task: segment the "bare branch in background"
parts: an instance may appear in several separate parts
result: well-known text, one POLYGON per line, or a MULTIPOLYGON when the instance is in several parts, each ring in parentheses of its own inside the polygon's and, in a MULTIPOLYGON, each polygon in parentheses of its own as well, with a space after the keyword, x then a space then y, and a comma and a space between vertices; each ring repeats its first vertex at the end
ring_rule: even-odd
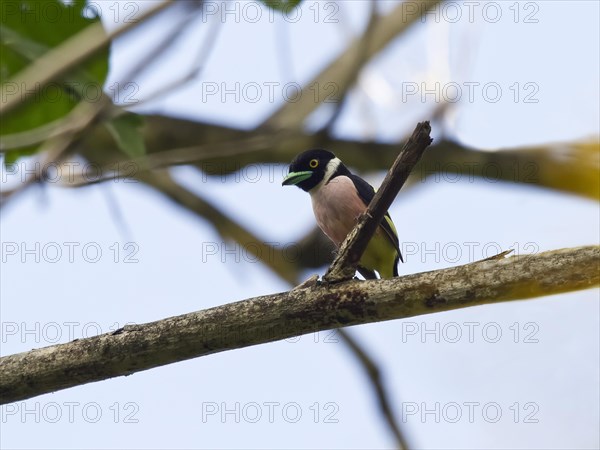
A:
MULTIPOLYGON (((399 3, 397 7, 377 22, 377 26, 369 40, 369 45, 365 51, 362 44, 363 35, 352 41, 344 52, 309 82, 306 86, 323 86, 327 83, 332 83, 336 88, 336 93, 332 96, 337 102, 355 78, 352 74, 356 75, 355 65, 360 59, 368 60, 378 53, 396 37, 404 32, 430 10, 440 3, 440 0, 424 0, 415 5, 417 11, 407 7, 406 3, 399 3)), ((319 97, 317 102, 312 96, 302 96, 296 103, 285 103, 264 122, 260 127, 273 130, 288 129, 301 129, 304 121, 330 94, 323 89, 318 89, 319 97)))
MULTIPOLYGON (((243 130, 163 116, 147 116, 144 132, 149 154, 145 159, 131 161, 141 170, 187 164, 195 164, 208 174, 223 176, 242 170, 250 164, 287 164, 298 153, 319 144, 335 153, 349 166, 359 168, 362 173, 385 170, 391 165, 397 153, 398 143, 364 142, 320 136, 300 131, 290 131, 271 133, 258 130, 243 130), (230 161, 235 157, 235 165, 230 161)), ((478 150, 453 141, 445 140, 434 143, 412 173, 407 184, 425 183, 428 178, 438 180, 459 179, 472 181, 477 178, 495 182, 504 181, 549 188, 600 200, 600 190, 597 175, 600 168, 600 144, 597 137, 582 141, 567 143, 551 143, 544 145, 493 150, 478 150)), ((129 162, 118 151, 108 152, 114 145, 112 138, 101 130, 93 130, 87 137, 82 153, 88 160, 108 166, 117 162, 129 162)), ((74 179, 74 185, 89 184, 89 179, 74 179)), ((115 173, 105 178, 111 180, 121 174, 115 173)))
POLYGON ((396 417, 383 384, 381 371, 373 359, 369 356, 368 352, 363 349, 353 337, 351 337, 345 329, 339 329, 338 331, 343 340, 355 356, 365 371, 370 382, 374 388, 379 407, 388 427, 394 436, 399 449, 407 450, 410 448, 399 424, 400 423, 396 417))
POLYGON ((156 190, 200 217, 210 222, 216 229, 223 239, 230 239, 237 242, 250 253, 266 264, 278 275, 291 284, 295 283, 300 269, 286 254, 283 250, 269 245, 205 200, 175 182, 169 174, 164 172, 144 173, 140 175, 139 179, 156 190))
POLYGON ((359 73, 365 68, 370 57, 368 53, 373 34, 380 21, 380 18, 377 13, 377 1, 373 0, 370 4, 370 10, 369 19, 365 31, 362 36, 360 42, 359 51, 357 55, 357 59, 352 67, 349 68, 342 86, 345 87, 338 93, 338 99, 333 112, 328 120, 321 128, 320 133, 331 135, 331 131, 337 120, 341 114, 347 102, 349 89, 355 84, 359 73))
MULTIPOLYGON (((207 37, 203 42, 190 69, 182 76, 172 81, 165 84, 153 92, 148 94, 133 106, 139 107, 139 106, 156 100, 164 96, 172 95, 174 91, 186 85, 186 84, 200 76, 207 60, 211 53, 217 41, 220 32, 222 28, 222 22, 215 17, 211 16, 210 28, 207 32, 207 37)), ((169 42, 174 38, 178 38, 183 30, 189 26, 193 21, 197 19, 197 15, 192 14, 188 14, 185 20, 174 31, 174 36, 165 38, 165 42, 169 42)), ((156 59, 156 50, 150 53, 149 57, 156 59)), ((132 71, 136 75, 142 72, 132 71)))

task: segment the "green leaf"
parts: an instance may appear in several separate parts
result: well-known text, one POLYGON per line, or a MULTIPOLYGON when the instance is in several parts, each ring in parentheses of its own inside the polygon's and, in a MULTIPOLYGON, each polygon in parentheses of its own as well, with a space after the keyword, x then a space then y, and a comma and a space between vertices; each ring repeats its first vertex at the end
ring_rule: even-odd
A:
POLYGON ((140 129, 144 123, 143 117, 133 113, 126 113, 104 124, 115 140, 119 148, 131 158, 134 159, 145 155, 146 151, 144 140, 140 129))
POLYGON ((30 156, 35 153, 36 149, 34 148, 28 148, 26 149, 10 150, 3 153, 3 157, 2 162, 5 168, 7 164, 12 164, 16 162, 20 158, 30 156))
POLYGON ((261 0, 266 6, 274 10, 282 12, 287 13, 294 9, 300 4, 302 0, 261 0))
MULTIPOLYGON (((94 8, 86 8, 85 0, 76 0, 67 4, 57 0, 23 1, 4 0, 0 12, 0 52, 2 56, 0 63, 0 88, 4 97, 11 95, 20 95, 27 90, 33 90, 33 86, 17 86, 11 79, 34 60, 90 25, 99 21, 99 17, 88 17, 94 8)), ((58 81, 43 86, 18 109, 2 118, 0 125, 0 136, 27 131, 64 117, 80 100, 99 101, 108 71, 108 62, 109 50, 106 49, 58 81)), ((7 151, 6 158, 11 159, 30 154, 38 150, 36 145, 7 151)))

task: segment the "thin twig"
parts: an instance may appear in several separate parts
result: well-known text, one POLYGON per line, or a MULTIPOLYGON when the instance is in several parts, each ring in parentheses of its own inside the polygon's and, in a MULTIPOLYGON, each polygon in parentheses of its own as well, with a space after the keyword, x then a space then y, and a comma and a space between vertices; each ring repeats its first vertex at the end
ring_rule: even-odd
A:
POLYGON ((377 1, 372 1, 370 5, 370 13, 366 29, 362 35, 356 60, 353 66, 349 67, 348 71, 346 75, 346 79, 342 86, 337 103, 331 115, 319 132, 324 134, 331 135, 332 129, 343 110, 348 100, 348 94, 351 87, 355 85, 357 76, 366 66, 370 57, 368 51, 374 31, 380 19, 377 13, 377 1))
POLYGON ((391 405, 384 385, 382 379, 382 374, 377 364, 349 333, 342 328, 337 330, 343 340, 348 346, 364 369, 375 392, 381 412, 385 419, 388 426, 395 438, 399 449, 405 449, 406 450, 410 448, 397 420, 391 405))
MULTIPOLYGON (((326 98, 339 100, 339 94, 347 88, 348 81, 346 76, 351 70, 362 51, 361 36, 351 42, 342 55, 333 61, 310 81, 305 86, 317 87, 318 102, 311 96, 301 96, 298 102, 284 104, 260 125, 265 128, 277 130, 291 128, 301 128, 304 121, 326 98), (332 96, 324 86, 328 83, 332 83, 336 90, 332 96)), ((439 4, 442 0, 420 0, 418 10, 411 13, 404 2, 400 4, 388 14, 382 17, 375 29, 367 51, 367 59, 371 58, 384 48, 395 38, 407 30, 430 10, 439 4)))
MULTIPOLYGON (((207 33, 207 37, 193 62, 191 69, 182 76, 170 81, 159 87, 149 94, 147 94, 140 100, 128 106, 135 107, 154 101, 168 94, 171 95, 175 91, 199 76, 215 44, 221 28, 221 21, 211 17, 212 23, 211 28, 207 33)), ((153 62, 159 60, 158 55, 162 54, 179 40, 183 33, 198 16, 189 12, 181 23, 180 23, 163 39, 161 44, 155 49, 147 54, 147 56, 138 62, 134 68, 130 70, 128 75, 123 78, 125 81, 141 74, 151 66, 153 62)), ((197 8, 202 8, 203 1, 197 8)))

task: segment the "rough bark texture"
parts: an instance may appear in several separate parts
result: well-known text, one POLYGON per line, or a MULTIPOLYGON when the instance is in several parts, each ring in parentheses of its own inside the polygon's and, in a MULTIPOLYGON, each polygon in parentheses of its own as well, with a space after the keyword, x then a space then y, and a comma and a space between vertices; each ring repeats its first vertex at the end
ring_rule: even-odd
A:
POLYGON ((347 236, 341 246, 338 254, 324 277, 325 281, 336 282, 350 279, 354 276, 357 265, 370 240, 386 212, 396 197, 401 188, 408 178, 413 168, 432 141, 430 137, 431 130, 430 123, 426 121, 418 124, 413 133, 404 146, 385 178, 380 188, 375 194, 366 211, 359 219, 357 224, 347 236))
POLYGON ((536 255, 519 256, 498 260, 487 260, 457 267, 384 280, 350 281, 333 285, 324 284, 246 300, 141 325, 130 326, 111 333, 0 358, 0 403, 8 403, 83 384, 129 374, 167 364, 213 353, 275 341, 311 332, 346 326, 403 318, 483 304, 536 297, 594 287, 600 283, 600 246, 590 246, 552 251, 536 255))

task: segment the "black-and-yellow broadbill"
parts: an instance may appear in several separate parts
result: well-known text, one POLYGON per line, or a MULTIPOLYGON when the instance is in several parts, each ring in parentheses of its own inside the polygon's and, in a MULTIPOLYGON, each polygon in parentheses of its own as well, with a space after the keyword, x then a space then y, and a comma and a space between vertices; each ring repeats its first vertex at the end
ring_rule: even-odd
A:
MULTIPOLYGON (((375 194, 374 188, 366 181, 354 174, 331 152, 323 149, 312 149, 304 152, 296 156, 289 166, 289 172, 281 185, 295 185, 310 194, 314 213, 317 223, 321 229, 338 248, 356 224, 358 218, 365 210, 375 194)), ((382 278, 390 278, 398 275, 397 265, 399 260, 403 262, 396 229, 387 211, 384 217, 368 245, 359 262, 358 271, 367 279, 377 279, 376 272, 382 278)))

